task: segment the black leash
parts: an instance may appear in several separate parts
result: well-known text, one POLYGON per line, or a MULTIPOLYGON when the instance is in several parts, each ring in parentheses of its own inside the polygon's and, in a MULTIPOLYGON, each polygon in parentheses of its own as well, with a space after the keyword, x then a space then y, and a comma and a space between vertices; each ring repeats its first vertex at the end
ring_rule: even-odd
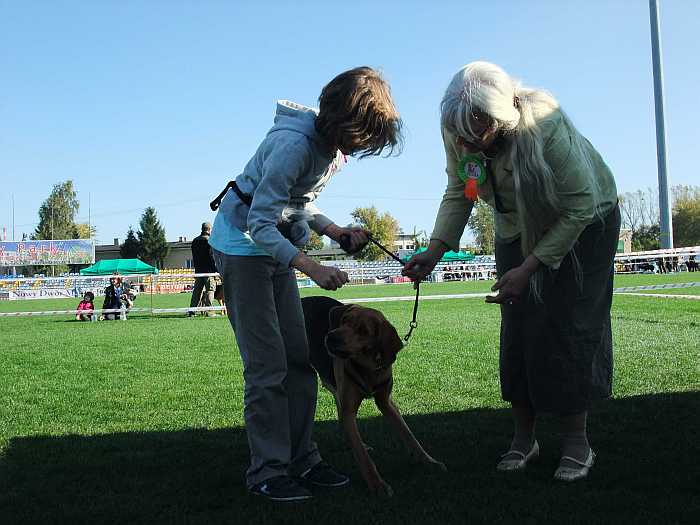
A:
MULTIPOLYGON (((408 343, 413 331, 417 326, 417 314, 420 289, 419 291, 420 280, 415 283, 416 294, 413 309, 412 319, 409 325, 409 329, 403 338, 404 343, 408 345, 408 343)), ((379 248, 392 258, 398 262, 403 266, 406 264, 396 255, 376 240, 375 240, 371 234, 367 233, 368 239, 379 248)), ((350 236, 346 234, 340 237, 339 243, 340 247, 347 253, 351 255, 360 251, 364 248, 364 245, 361 249, 353 251, 350 250, 350 236)))

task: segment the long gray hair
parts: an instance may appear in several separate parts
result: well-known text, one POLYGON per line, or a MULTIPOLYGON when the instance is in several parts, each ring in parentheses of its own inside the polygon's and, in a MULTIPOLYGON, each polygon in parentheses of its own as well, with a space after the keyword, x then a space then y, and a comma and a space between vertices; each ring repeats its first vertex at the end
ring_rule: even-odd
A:
MULTIPOLYGON (((552 226, 561 213, 553 170, 544 158, 544 143, 538 121, 557 111, 561 113, 564 124, 568 130, 571 142, 571 153, 586 164, 595 201, 596 214, 598 209, 597 183, 584 138, 578 133, 553 96, 543 90, 524 87, 498 66, 484 61, 477 61, 464 66, 454 75, 441 102, 441 124, 449 132, 468 139, 475 137, 471 124, 473 114, 488 114, 495 131, 504 137, 508 155, 512 164, 517 211, 522 229, 521 242, 523 254, 527 258, 548 228, 552 226)), ((540 291, 539 277, 536 273, 530 289, 538 296, 540 291)))

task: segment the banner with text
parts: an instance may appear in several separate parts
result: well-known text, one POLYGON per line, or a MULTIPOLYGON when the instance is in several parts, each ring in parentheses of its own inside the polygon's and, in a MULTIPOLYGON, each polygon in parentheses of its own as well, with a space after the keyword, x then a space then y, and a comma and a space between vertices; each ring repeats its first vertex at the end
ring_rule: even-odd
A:
POLYGON ((95 260, 95 241, 82 239, 74 239, 72 240, 39 240, 10 242, 4 241, 0 242, 0 266, 52 265, 65 264, 93 264, 95 260))
POLYGON ((73 298, 78 297, 75 290, 47 289, 34 289, 30 290, 12 290, 4 292, 0 292, 0 299, 9 300, 40 299, 63 298, 73 298))

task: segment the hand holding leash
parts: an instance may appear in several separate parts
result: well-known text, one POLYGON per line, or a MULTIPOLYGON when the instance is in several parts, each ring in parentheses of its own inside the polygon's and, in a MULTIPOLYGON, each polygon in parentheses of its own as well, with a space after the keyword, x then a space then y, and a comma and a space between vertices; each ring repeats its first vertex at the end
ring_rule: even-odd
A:
POLYGON ((402 275, 409 277, 415 282, 419 282, 431 273, 439 260, 439 256, 437 259, 429 250, 424 251, 424 252, 413 255, 409 261, 405 265, 402 271, 402 275))
POLYGON ((347 253, 351 255, 358 253, 364 249, 370 241, 371 237, 370 233, 366 230, 359 228, 339 228, 340 234, 338 237, 338 242, 341 248, 347 253))

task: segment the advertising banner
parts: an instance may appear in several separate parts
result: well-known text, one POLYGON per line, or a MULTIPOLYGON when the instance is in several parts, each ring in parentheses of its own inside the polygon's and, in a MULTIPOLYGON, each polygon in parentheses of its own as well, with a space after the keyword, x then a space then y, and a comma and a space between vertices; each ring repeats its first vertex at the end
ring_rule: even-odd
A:
POLYGON ((42 240, 10 242, 6 241, 0 242, 0 266, 52 265, 67 264, 93 264, 95 260, 95 241, 82 239, 74 239, 72 240, 42 240))
POLYGON ((44 299, 57 298, 73 298, 77 296, 75 290, 59 289, 31 289, 27 290, 11 290, 4 293, 6 300, 44 299))

